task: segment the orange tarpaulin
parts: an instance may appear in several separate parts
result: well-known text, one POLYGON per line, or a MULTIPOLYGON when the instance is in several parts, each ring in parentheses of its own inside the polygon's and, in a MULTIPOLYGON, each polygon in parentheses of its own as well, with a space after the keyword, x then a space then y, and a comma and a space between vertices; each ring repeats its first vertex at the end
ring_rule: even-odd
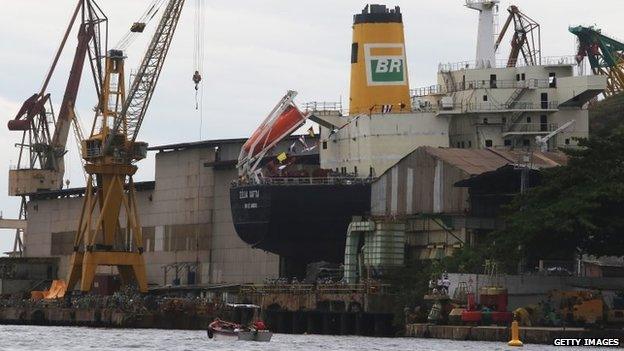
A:
POLYGON ((49 290, 41 291, 31 291, 31 297, 33 300, 50 299, 56 299, 63 298, 67 290, 67 284, 62 280, 53 280, 52 284, 49 290))

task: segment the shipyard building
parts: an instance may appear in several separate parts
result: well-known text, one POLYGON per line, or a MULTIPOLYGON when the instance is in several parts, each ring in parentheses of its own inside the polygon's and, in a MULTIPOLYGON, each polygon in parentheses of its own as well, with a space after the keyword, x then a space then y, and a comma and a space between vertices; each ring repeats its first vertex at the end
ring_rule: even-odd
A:
MULTIPOLYGON (((587 104, 606 88, 606 77, 582 74, 574 57, 544 58, 536 47, 513 47, 511 56, 502 62, 496 59, 497 45, 492 34, 497 1, 467 1, 468 7, 479 10, 478 46, 475 61, 439 65, 436 85, 410 90, 407 71, 406 44, 401 9, 372 4, 354 16, 351 50, 351 88, 348 111, 344 111, 341 104, 309 103, 300 110, 293 100, 296 93, 290 90, 249 139, 218 140, 157 147, 155 181, 137 184, 139 210, 141 214, 148 280, 151 285, 260 282, 269 277, 304 277, 307 265, 321 260, 341 266, 346 282, 358 282, 364 272, 378 272, 387 267, 401 266, 408 258, 431 259, 453 254, 454 249, 477 242, 481 234, 500 227, 498 211, 514 194, 539 183, 540 169, 566 164, 566 157, 557 149, 576 146, 576 138, 589 136, 587 104), (319 135, 306 148, 293 148, 300 137, 290 135, 308 120, 318 124, 319 135)), ((64 277, 72 249, 84 189, 66 189, 30 194, 25 256, 61 258, 59 276, 64 277)))
MULTIPOLYGON (((229 184, 237 178, 236 160, 245 139, 228 139, 152 147, 150 151, 155 152, 155 180, 136 183, 138 206, 142 223, 146 267, 149 285, 160 286, 172 284, 245 283, 258 283, 269 277, 277 277, 279 268, 279 256, 252 248, 239 239, 233 227, 229 202, 229 184)), ((60 258, 58 276, 65 278, 70 257, 73 251, 74 240, 85 188, 42 192, 32 195, 28 204, 28 232, 25 236, 25 257, 56 257, 60 258)), ((115 273, 110 269, 102 268, 100 274, 115 273)), ((288 147, 284 146, 278 146, 275 152, 288 147)), ((126 236, 124 229, 117 235, 126 236)))

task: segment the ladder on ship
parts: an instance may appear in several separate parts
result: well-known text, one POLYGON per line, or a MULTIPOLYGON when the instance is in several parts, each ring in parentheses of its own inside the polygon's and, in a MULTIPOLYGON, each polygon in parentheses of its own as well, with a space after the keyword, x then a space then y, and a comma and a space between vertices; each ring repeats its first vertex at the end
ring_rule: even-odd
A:
POLYGON ((512 109, 516 106, 520 99, 529 89, 528 87, 524 86, 525 87, 521 87, 514 90, 505 104, 506 109, 512 109))
POLYGON ((445 85, 446 93, 449 93, 456 92, 458 89, 455 81, 453 75, 450 70, 444 70, 440 72, 447 78, 444 79, 445 85))

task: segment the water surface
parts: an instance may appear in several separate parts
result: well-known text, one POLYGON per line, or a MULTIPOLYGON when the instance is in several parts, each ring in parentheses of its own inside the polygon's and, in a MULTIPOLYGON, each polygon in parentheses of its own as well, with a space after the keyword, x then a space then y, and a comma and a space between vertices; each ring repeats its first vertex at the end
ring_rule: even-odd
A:
MULTIPOLYGON (((232 340, 209 340, 204 331, 155 330, 157 329, 108 329, 69 327, 0 326, 0 350, 33 350, 37 351, 66 350, 94 351, 107 350, 156 350, 179 351, 214 350, 225 351, 289 351, 293 350, 318 351, 344 350, 355 351, 448 351, 473 350, 519 350, 498 342, 481 342, 404 338, 374 338, 364 337, 276 334, 270 343, 247 342, 232 340)), ((544 345, 526 345, 521 351, 540 350, 560 350, 563 348, 544 345)), ((566 346, 565 350, 582 350, 566 346)))

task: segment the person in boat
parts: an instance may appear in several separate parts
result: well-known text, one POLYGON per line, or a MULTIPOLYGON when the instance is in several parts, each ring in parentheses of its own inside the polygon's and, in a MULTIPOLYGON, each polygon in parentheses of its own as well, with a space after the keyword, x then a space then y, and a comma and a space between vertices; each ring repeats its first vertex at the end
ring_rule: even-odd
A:
POLYGON ((252 323, 252 328, 250 329, 257 331, 262 331, 267 329, 265 323, 261 320, 257 320, 252 323))

